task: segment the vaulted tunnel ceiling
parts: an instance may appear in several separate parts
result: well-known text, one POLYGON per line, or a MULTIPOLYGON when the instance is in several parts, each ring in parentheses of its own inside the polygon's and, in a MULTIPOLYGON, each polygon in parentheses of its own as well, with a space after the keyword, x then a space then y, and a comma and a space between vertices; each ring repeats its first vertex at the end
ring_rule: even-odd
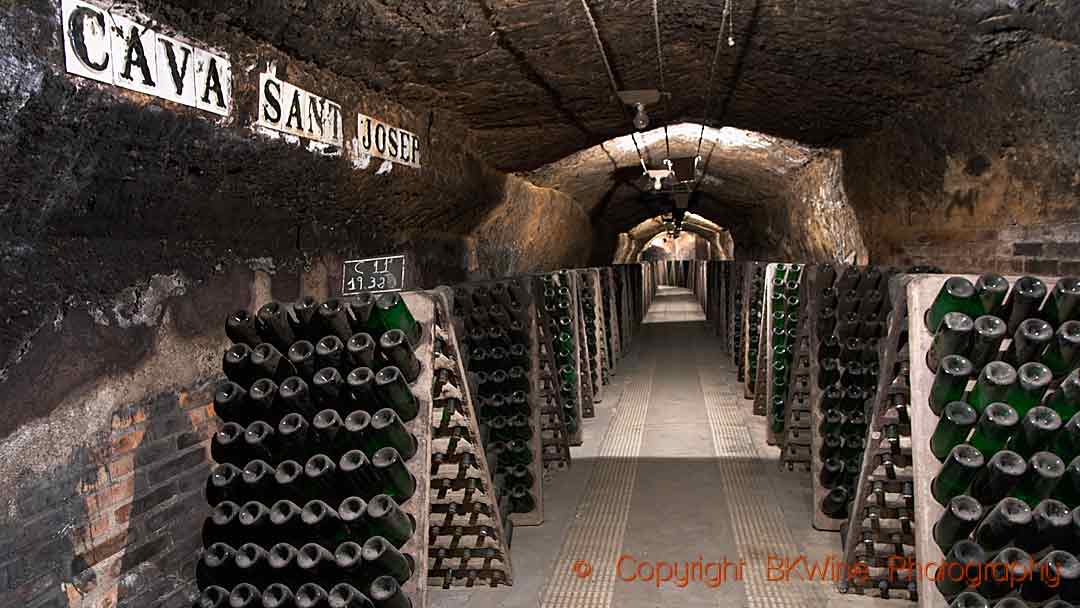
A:
MULTIPOLYGON (((477 136, 480 154, 504 170, 531 170, 629 131, 629 122, 616 103, 581 0, 341 0, 330 2, 240 0, 226 4, 213 0, 147 0, 146 9, 175 18, 188 17, 245 32, 311 62, 379 90, 418 110, 434 108, 442 119, 463 121, 477 136)), ((666 90, 671 92, 670 103, 653 109, 654 118, 670 122, 693 121, 735 126, 816 145, 830 145, 839 140, 868 133, 886 117, 927 94, 946 91, 970 77, 1031 32, 1064 29, 1056 3, 1010 0, 733 0, 732 46, 721 47, 711 90, 708 81, 725 0, 665 0, 658 3, 666 90)), ((587 0, 620 89, 660 88, 650 2, 639 0, 587 0)))

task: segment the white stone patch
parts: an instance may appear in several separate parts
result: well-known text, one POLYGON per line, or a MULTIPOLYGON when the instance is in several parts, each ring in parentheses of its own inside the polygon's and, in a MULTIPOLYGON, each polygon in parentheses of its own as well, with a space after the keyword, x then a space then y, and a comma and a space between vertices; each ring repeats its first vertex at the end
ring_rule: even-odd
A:
POLYGON ((376 175, 382 175, 389 174, 393 168, 393 163, 388 160, 384 160, 376 171, 376 175))

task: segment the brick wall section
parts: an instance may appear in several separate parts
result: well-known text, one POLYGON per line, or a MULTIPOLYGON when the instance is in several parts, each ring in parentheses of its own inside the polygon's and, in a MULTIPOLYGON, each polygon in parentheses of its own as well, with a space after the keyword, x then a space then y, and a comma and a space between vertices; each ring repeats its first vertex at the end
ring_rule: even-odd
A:
POLYGON ((0 555, 6 556, 0 567, 0 605, 32 608, 59 606, 104 608, 189 606, 195 597, 194 561, 201 543, 201 524, 208 511, 203 490, 209 469, 209 442, 218 422, 212 411, 212 388, 216 379, 205 379, 187 391, 160 394, 138 403, 118 407, 112 414, 109 429, 99 433, 77 461, 21 483, 14 500, 15 517, 6 523, 0 542, 0 555))

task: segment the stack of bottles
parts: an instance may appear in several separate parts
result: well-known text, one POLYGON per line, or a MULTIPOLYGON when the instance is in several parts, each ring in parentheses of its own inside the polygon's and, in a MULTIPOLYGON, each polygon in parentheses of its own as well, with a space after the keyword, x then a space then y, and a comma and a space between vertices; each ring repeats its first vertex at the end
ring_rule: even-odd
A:
POLYGON ((802 275, 802 265, 794 265, 776 264, 773 281, 771 307, 772 311, 770 345, 773 360, 770 412, 770 422, 772 430, 778 437, 784 432, 787 415, 786 404, 798 337, 801 303, 799 296, 799 288, 802 275))
POLYGON ((496 493, 506 522, 510 513, 526 513, 536 509, 536 499, 533 492, 537 469, 533 464, 532 438, 537 431, 534 427, 531 394, 534 389, 531 384, 532 348, 530 309, 531 296, 518 279, 487 284, 463 285, 455 289, 455 309, 465 320, 469 356, 467 368, 476 380, 476 403, 484 448, 493 474, 496 493))
MULTIPOLYGON (((435 339, 433 348, 436 361, 442 361, 435 371, 432 389, 431 488, 428 547, 428 584, 441 587, 510 584, 510 574, 508 553, 512 530, 509 514, 513 504, 511 495, 502 491, 501 499, 490 474, 496 464, 488 459, 489 470, 484 470, 480 450, 482 443, 479 423, 474 429, 469 419, 476 414, 468 407, 461 389, 464 383, 456 363, 461 356, 452 341, 439 336, 435 339)), ((461 311, 467 326, 475 309, 474 290, 459 288, 455 291, 455 310, 461 311)), ((508 296, 501 296, 506 286, 492 286, 490 291, 500 295, 513 309, 515 302, 508 296)), ((439 305, 439 328, 452 325, 439 305)))
POLYGON ((758 366, 760 335, 764 305, 764 276, 765 264, 753 263, 750 288, 748 312, 747 359, 746 382, 751 394, 756 392, 756 385, 758 366))
POLYGON ((606 352, 608 356, 608 365, 605 371, 604 385, 610 383, 610 370, 614 369, 621 352, 619 333, 619 322, 615 296, 616 292, 613 269, 609 267, 600 268, 601 284, 601 291, 603 303, 603 309, 606 346, 606 352))
POLYGON ((422 368, 413 351, 423 331, 397 293, 372 298, 368 295, 348 303, 334 299, 319 303, 308 297, 289 305, 277 302, 266 303, 254 316, 242 310, 228 316, 225 331, 233 343, 222 359, 226 380, 215 390, 214 407, 223 424, 213 438, 211 453, 216 463, 206 484, 206 497, 213 510, 203 526, 204 550, 195 569, 201 606, 375 606, 379 608, 407 608, 412 602, 400 587, 415 575, 415 557, 400 551, 414 535, 415 519, 403 509, 417 490, 417 480, 405 466, 416 454, 418 441, 405 425, 419 416, 420 404, 410 388, 422 368))
MULTIPOLYGON (((585 337, 583 344, 587 346, 591 382, 594 389, 594 393, 598 394, 602 386, 609 383, 607 366, 606 345, 597 339, 599 335, 598 320, 603 303, 598 297, 600 292, 596 274, 591 269, 578 272, 581 295, 580 299, 582 316, 585 328, 585 337)), ((588 412, 585 417, 591 417, 592 412, 588 412)))
MULTIPOLYGON (((817 384, 822 390, 822 422, 818 430, 822 438, 819 457, 823 462, 818 478, 821 486, 829 490, 819 506, 822 513, 833 519, 846 519, 860 473, 870 415, 868 408, 876 394, 879 370, 878 344, 885 331, 884 317, 888 309, 883 292, 888 286, 880 268, 869 267, 863 270, 848 266, 832 287, 825 287, 821 295, 822 303, 816 323, 819 339, 817 384)), ((829 266, 822 266, 822 285, 829 285, 836 272, 829 266)))
POLYGON ((745 363, 742 355, 743 341, 743 286, 744 282, 742 273, 743 263, 730 264, 731 279, 728 284, 734 287, 732 298, 730 302, 734 303, 731 316, 732 322, 730 331, 731 341, 731 352, 735 354, 737 378, 738 382, 743 382, 745 377, 745 363))
POLYGON ((580 437, 581 423, 578 399, 580 394, 577 373, 579 365, 577 343, 576 313, 572 300, 574 282, 567 271, 540 275, 543 291, 543 307, 542 322, 545 326, 545 332, 551 336, 555 369, 550 371, 555 393, 562 409, 566 430, 571 438, 580 437))
POLYGON ((1080 602, 1080 467, 1080 312, 1080 280, 1071 277, 1058 280, 1052 290, 1039 278, 1024 276, 1011 285, 1002 275, 983 274, 974 284, 962 277, 948 278, 925 315, 926 327, 935 335, 922 364, 935 373, 928 405, 939 419, 930 441, 931 452, 943 465, 931 483, 931 495, 946 509, 934 528, 933 537, 948 559, 1006 572, 1025 566, 1033 575, 1013 582, 944 580, 936 588, 950 601, 967 591, 966 606, 1012 597, 1016 605, 1040 606, 1056 597, 1065 602, 1080 602))

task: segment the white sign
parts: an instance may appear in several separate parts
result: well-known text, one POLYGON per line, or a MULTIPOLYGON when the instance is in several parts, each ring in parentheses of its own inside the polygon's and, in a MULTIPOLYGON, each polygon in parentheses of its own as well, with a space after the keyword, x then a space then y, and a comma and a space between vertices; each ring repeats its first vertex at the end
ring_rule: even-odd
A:
POLYGON ((66 69, 70 73, 165 99, 224 116, 229 116, 232 99, 231 65, 227 57, 211 53, 149 29, 126 17, 112 14, 107 10, 79 0, 63 0, 62 5, 66 69))
POLYGON ((291 84, 276 78, 272 74, 262 73, 260 79, 259 110, 257 124, 275 130, 295 135, 304 138, 343 147, 342 114, 340 105, 334 102, 310 93, 291 84))
POLYGON ((358 137, 360 150, 374 157, 414 167, 420 169, 420 145, 419 138, 414 134, 401 128, 391 127, 376 119, 360 114, 358 114, 358 137))

